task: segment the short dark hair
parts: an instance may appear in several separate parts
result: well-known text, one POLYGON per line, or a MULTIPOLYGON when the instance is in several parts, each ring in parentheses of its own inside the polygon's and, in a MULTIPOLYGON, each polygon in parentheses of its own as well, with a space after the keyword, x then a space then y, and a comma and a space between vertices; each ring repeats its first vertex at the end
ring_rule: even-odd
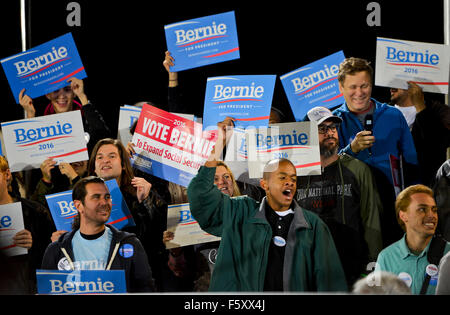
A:
POLYGON ((278 159, 273 159, 267 162, 264 167, 263 172, 263 179, 268 180, 270 177, 271 173, 278 169, 278 168, 280 164, 289 163, 295 170, 296 168, 293 162, 288 159, 284 158, 280 158, 278 159), (276 169, 273 169, 273 166, 276 165, 276 169))
MULTIPOLYGON (((106 185, 104 180, 102 178, 95 176, 88 176, 77 181, 77 182, 74 186, 72 192, 72 199, 73 201, 77 200, 81 201, 84 206, 84 204, 85 198, 87 194, 86 185, 92 183, 97 183, 106 185)), ((75 230, 79 229, 80 225, 80 217, 79 212, 74 218, 74 219, 72 223, 72 229, 75 230)))

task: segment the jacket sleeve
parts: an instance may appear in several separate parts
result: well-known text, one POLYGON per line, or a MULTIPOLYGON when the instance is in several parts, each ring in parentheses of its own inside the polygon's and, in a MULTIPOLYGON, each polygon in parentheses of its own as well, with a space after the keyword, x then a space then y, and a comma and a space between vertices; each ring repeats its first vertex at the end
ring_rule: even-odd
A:
POLYGON ((129 278, 129 292, 155 292, 155 286, 151 268, 148 262, 148 258, 146 253, 142 245, 138 239, 135 237, 130 240, 135 248, 135 255, 133 261, 133 265, 130 271, 129 278))
POLYGON ((201 166, 197 175, 192 179, 188 187, 187 193, 190 206, 191 213, 203 230, 213 235, 220 236, 222 231, 224 202, 229 197, 219 191, 214 184, 215 167, 209 168, 210 167, 201 166))
POLYGON ((382 249, 383 244, 382 239, 380 217, 381 217, 382 205, 370 168, 361 162, 355 160, 360 164, 358 177, 360 192, 360 201, 361 217, 364 228, 364 238, 367 243, 369 251, 369 262, 376 261, 378 254, 382 249))
POLYGON ((329 229, 321 219, 317 218, 317 221, 314 227, 315 243, 313 255, 315 280, 316 287, 318 292, 335 291, 346 292, 348 289, 346 280, 342 265, 341 264, 339 256, 329 229))
POLYGON ((58 242, 54 242, 49 244, 44 253, 41 265, 41 269, 48 270, 58 270, 58 260, 60 251, 60 247, 58 242))

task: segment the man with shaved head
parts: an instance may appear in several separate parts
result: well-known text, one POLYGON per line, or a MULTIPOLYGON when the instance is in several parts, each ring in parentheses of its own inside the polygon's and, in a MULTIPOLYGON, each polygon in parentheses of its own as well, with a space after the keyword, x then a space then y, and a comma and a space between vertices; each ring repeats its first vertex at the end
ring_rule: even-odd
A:
POLYGON ((284 159, 270 161, 265 165, 263 178, 259 181, 266 194, 261 203, 247 196, 231 197, 220 192, 214 184, 214 177, 218 156, 215 152, 222 152, 224 134, 219 127, 219 136, 210 158, 192 180, 188 187, 188 196, 191 212, 203 230, 211 234, 221 237, 216 263, 209 287, 209 291, 308 291, 347 291, 345 276, 331 235, 326 225, 318 216, 298 206, 294 198, 297 184, 296 168, 291 161, 284 159))

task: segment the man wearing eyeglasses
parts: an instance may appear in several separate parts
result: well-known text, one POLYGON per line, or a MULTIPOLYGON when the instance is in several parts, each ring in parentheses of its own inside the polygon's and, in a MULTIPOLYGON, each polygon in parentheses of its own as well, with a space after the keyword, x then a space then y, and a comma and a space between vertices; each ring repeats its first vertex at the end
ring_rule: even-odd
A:
POLYGON ((382 248, 380 221, 381 204, 378 193, 374 184, 370 168, 364 163, 344 153, 338 154, 339 146, 338 130, 342 119, 333 115, 329 109, 324 107, 315 107, 309 111, 307 115, 310 121, 314 121, 318 126, 319 141, 322 171, 322 175, 313 175, 299 178, 297 186, 297 201, 300 206, 316 213, 328 226, 335 242, 346 275, 347 283, 350 286, 360 278, 361 274, 367 272, 367 267, 370 262, 375 262, 378 254, 382 248))

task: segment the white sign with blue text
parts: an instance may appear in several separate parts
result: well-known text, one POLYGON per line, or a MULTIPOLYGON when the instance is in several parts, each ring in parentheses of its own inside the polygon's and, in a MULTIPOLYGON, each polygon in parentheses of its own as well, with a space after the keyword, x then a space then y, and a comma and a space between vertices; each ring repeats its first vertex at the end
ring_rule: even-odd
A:
POLYGON ((24 87, 26 90, 26 94, 32 98, 38 97, 52 92, 70 84, 66 81, 73 76, 79 79, 87 77, 86 73, 73 38, 72 33, 68 33, 48 42, 7 58, 0 60, 7 78, 16 102, 19 103, 19 93, 24 87))
POLYGON ((23 218, 22 207, 21 202, 17 202, 1 205, 0 206, 0 254, 7 256, 13 256, 27 254, 27 248, 19 247, 14 244, 13 237, 19 232, 24 229, 24 223, 23 218))
POLYGON ((1 123, 7 157, 10 165, 11 172, 26 170, 34 168, 39 168, 42 162, 48 158, 54 159, 57 163, 62 162, 68 163, 87 160, 89 159, 81 115, 81 112, 77 110, 63 113, 37 117, 8 122, 1 123))
POLYGON ((283 86, 292 110, 295 117, 296 121, 303 121, 308 111, 312 108, 318 106, 329 108, 342 104, 344 101, 342 93, 340 94, 337 77, 340 63, 346 59, 342 50, 333 54, 288 73, 280 77, 283 86))
POLYGON ((46 270, 38 269, 36 272, 37 286, 38 294, 53 294, 62 295, 85 294, 111 294, 126 293, 127 291, 126 287, 125 272, 124 270, 78 270, 74 271, 46 270))
POLYGON ((227 117, 231 117, 235 119, 234 123, 236 127, 242 128, 255 127, 263 127, 268 126, 275 84, 276 75, 239 75, 235 76, 213 77, 207 79, 207 83, 205 97, 203 119, 203 130, 210 130, 217 129, 217 123, 223 121, 227 117))
POLYGON ((175 60, 175 65, 171 67, 171 72, 177 72, 188 69, 236 59, 240 58, 235 16, 234 11, 179 22, 164 26, 166 38, 167 48, 171 55, 175 60))
POLYGON ((220 241, 221 239, 202 230, 197 222, 192 215, 190 210, 189 203, 183 203, 185 204, 168 205, 167 224, 167 230, 174 233, 174 239, 166 243, 166 247, 167 249, 191 245, 216 241, 220 241))
POLYGON ((298 122, 292 123, 273 124, 269 128, 249 129, 246 130, 246 137, 249 174, 249 178, 262 178, 264 165, 270 160, 284 158, 288 159, 295 165, 297 176, 321 175, 321 165, 317 124, 314 122, 298 122))
POLYGON ((411 81, 419 85, 423 91, 437 93, 448 94, 450 55, 448 45, 436 44, 393 39, 378 37, 377 40, 376 59, 375 78, 375 85, 379 86, 408 89, 407 81, 411 81))

